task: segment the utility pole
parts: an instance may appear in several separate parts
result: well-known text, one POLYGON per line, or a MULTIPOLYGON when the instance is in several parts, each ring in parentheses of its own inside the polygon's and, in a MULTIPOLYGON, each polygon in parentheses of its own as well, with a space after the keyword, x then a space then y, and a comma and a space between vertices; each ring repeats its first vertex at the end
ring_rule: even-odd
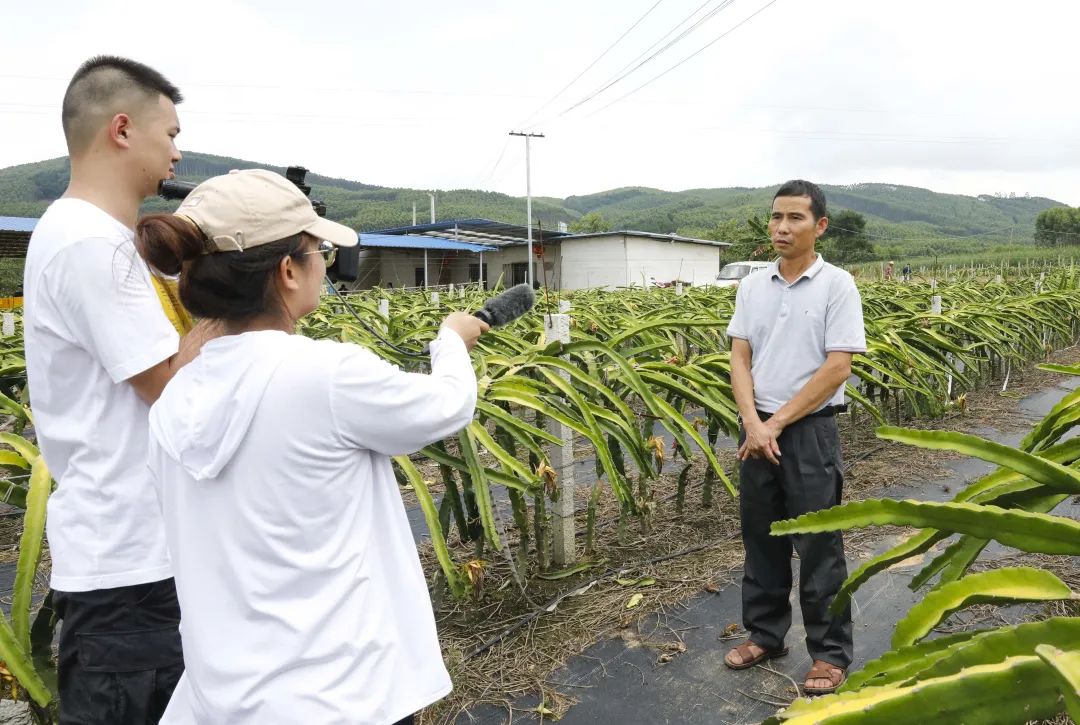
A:
MULTIPOLYGON (((436 221, 435 210, 435 194, 431 192, 426 193, 430 199, 430 220, 433 225, 436 221)), ((425 290, 429 286, 428 269, 428 256, 427 247, 424 250, 424 277, 423 282, 425 290)), ((415 224, 415 205, 414 207, 414 226, 415 224)))
POLYGON ((526 159, 526 181, 527 203, 527 231, 528 245, 526 270, 527 274, 526 281, 532 289, 534 276, 533 267, 532 211, 531 196, 531 179, 530 170, 531 166, 530 143, 532 137, 544 138, 544 134, 539 134, 511 131, 508 135, 525 137, 526 159))

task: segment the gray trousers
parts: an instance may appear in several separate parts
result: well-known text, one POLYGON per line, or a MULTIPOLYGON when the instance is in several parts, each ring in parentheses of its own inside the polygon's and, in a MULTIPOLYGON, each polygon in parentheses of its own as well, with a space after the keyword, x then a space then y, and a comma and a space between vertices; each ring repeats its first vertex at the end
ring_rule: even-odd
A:
POLYGON ((799 554, 799 593, 809 656, 847 669, 853 658, 852 627, 849 609, 834 618, 827 610, 847 575, 841 532, 779 536, 769 535, 771 523, 840 504, 842 489, 842 461, 836 417, 805 417, 785 428, 778 440, 781 451, 779 466, 762 459, 751 459, 740 463, 740 508, 745 561, 742 589, 743 624, 755 644, 770 651, 782 647, 791 623, 792 545, 799 554))

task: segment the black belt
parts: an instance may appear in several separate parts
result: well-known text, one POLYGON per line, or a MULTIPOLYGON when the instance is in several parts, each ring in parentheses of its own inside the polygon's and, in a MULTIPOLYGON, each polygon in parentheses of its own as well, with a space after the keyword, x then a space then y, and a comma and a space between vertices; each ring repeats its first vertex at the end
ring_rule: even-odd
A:
MULTIPOLYGON (((827 406, 814 412, 802 417, 804 418, 823 417, 832 417, 839 413, 847 412, 848 406, 845 404, 827 406)), ((757 412, 759 417, 763 422, 772 417, 773 413, 766 413, 759 410, 757 412)))

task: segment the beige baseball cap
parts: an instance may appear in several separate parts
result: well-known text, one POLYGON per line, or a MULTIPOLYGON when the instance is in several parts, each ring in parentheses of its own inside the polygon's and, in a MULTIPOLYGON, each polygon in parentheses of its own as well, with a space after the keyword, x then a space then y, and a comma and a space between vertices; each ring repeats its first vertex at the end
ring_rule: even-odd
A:
POLYGON ((320 240, 327 240, 339 247, 352 247, 358 244, 358 233, 344 225, 318 216, 307 197, 291 182, 279 174, 263 169, 234 170, 227 174, 211 178, 200 184, 188 194, 175 213, 195 224, 208 238, 207 253, 239 251, 280 240, 305 231, 320 240))

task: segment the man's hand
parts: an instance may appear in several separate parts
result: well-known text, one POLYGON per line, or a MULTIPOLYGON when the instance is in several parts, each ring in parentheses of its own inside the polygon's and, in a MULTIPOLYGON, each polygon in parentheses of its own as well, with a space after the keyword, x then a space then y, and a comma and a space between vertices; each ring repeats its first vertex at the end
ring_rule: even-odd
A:
POLYGON ((767 421, 744 421, 744 427, 746 434, 743 444, 738 448, 737 455, 738 459, 744 461, 749 459, 764 458, 774 465, 778 465, 781 454, 778 442, 782 430, 771 418, 767 421))
POLYGON ((167 384, 181 368, 196 357, 205 343, 225 333, 221 322, 203 319, 199 321, 180 341, 178 352, 152 367, 133 376, 127 380, 147 405, 153 405, 160 396, 167 384))
POLYGON ((181 338, 178 351, 172 363, 174 373, 197 357, 205 343, 224 334, 224 326, 220 321, 205 319, 200 319, 188 333, 181 338))
POLYGON ((490 327, 480 319, 470 314, 461 311, 451 313, 442 321, 442 326, 452 330, 458 334, 464 342, 467 350, 472 350, 480 335, 488 331, 490 327))

